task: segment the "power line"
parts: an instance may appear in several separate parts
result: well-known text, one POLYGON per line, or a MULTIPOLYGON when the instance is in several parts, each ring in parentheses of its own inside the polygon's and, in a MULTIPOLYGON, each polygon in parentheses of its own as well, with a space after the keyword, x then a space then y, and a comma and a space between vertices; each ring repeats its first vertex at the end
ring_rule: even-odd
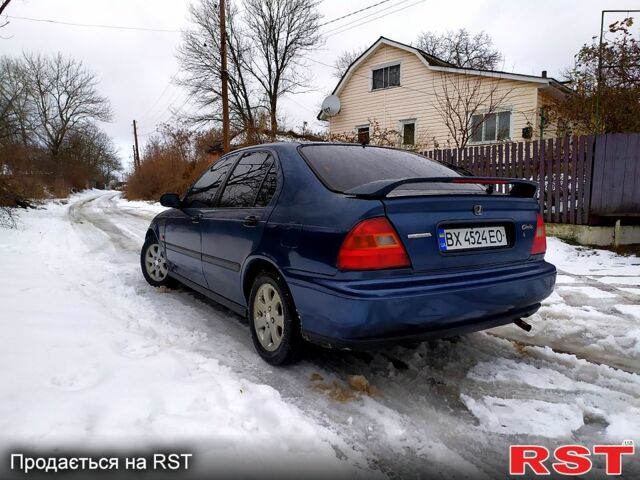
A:
MULTIPOLYGON (((406 10, 416 5, 424 2, 426 0, 418 0, 418 1, 387 13, 383 15, 378 16, 366 21, 357 24, 347 28, 341 29, 343 27, 339 27, 331 31, 326 35, 327 38, 332 36, 337 35, 369 23, 396 13, 403 10, 406 10)), ((374 13, 379 13, 390 8, 406 3, 409 0, 404 0, 400 2, 387 8, 374 13)))
POLYGON ((124 30, 142 31, 166 33, 181 33, 181 30, 144 27, 123 26, 115 25, 92 24, 68 22, 55 20, 38 18, 17 16, 7 15, 8 18, 12 19, 21 20, 44 23, 56 24, 70 26, 96 28, 124 30))
POLYGON ((337 18, 330 20, 319 25, 319 27, 322 27, 329 24, 334 23, 341 20, 357 14, 375 7, 393 0, 383 0, 376 3, 360 9, 349 13, 337 18))
MULTIPOLYGON (((172 111, 170 116, 162 122, 156 122, 156 128, 158 123, 166 123, 170 122, 175 118, 181 113, 183 112, 185 106, 195 97, 195 93, 190 94, 192 95, 187 95, 183 102, 182 102, 178 108, 172 111)), ((155 133, 157 133, 157 127, 156 129, 145 132, 139 135, 141 137, 145 137, 155 133)), ((169 107, 170 112, 172 107, 169 107)), ((149 123, 154 123, 152 122, 146 122, 149 123)))
POLYGON ((340 30, 350 25, 352 25, 366 19, 379 14, 407 2, 408 0, 401 0, 398 2, 395 0, 393 0, 397 2, 379 10, 355 19, 349 22, 345 23, 330 30, 324 33, 325 35, 329 35, 333 32, 340 30))
POLYGON ((154 109, 155 107, 168 90, 171 86, 172 85, 174 80, 175 80, 175 74, 170 77, 170 78, 168 82, 160 94, 152 104, 140 117, 140 118, 144 118, 148 116, 154 109))
POLYGON ((156 123, 160 119, 166 114, 167 108, 179 101, 187 93, 182 89, 176 88, 172 93, 167 96, 166 100, 159 104, 153 109, 150 109, 148 113, 141 117, 140 123, 156 123))

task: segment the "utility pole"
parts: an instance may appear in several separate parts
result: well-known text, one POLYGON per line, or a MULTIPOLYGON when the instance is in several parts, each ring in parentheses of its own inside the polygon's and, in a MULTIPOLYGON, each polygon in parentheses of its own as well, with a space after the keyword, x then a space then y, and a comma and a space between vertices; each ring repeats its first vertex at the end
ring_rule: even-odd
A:
POLYGON ((230 149, 229 130, 229 115, 228 92, 227 48, 226 27, 226 21, 225 0, 219 0, 220 45, 221 67, 221 84, 223 127, 223 153, 227 153, 230 149))
POLYGON ((132 145, 133 155, 134 171, 136 171, 138 170, 138 166, 137 162, 135 145, 132 145))
POLYGON ((136 120, 133 120, 134 143, 134 166, 136 170, 139 168, 140 164, 139 150, 138 143, 137 129, 136 120))

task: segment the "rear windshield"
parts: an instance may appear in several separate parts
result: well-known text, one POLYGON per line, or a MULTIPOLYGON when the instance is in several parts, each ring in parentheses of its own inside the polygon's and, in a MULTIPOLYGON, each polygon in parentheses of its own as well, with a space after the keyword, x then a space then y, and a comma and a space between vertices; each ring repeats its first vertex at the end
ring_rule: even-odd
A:
MULTIPOLYGON (((326 186, 331 190, 342 193, 351 189, 374 181, 420 177, 457 177, 461 174, 446 166, 414 153, 391 149, 357 145, 314 144, 302 146, 300 150, 311 167, 326 186)), ((444 184, 407 184, 398 188, 392 195, 405 195, 435 193, 469 193, 476 193, 483 188, 476 185, 444 184)))

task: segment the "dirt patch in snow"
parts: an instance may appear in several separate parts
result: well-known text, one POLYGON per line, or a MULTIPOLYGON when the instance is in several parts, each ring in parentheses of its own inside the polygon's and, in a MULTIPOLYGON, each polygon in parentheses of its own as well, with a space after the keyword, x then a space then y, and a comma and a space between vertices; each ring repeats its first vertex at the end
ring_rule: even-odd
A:
POLYGON ((324 377, 315 371, 310 377, 312 388, 326 394, 328 398, 335 401, 344 402, 355 400, 359 398, 363 395, 374 397, 381 396, 380 392, 375 386, 371 385, 367 378, 362 375, 348 375, 345 382, 334 380, 329 383, 324 381, 324 377))

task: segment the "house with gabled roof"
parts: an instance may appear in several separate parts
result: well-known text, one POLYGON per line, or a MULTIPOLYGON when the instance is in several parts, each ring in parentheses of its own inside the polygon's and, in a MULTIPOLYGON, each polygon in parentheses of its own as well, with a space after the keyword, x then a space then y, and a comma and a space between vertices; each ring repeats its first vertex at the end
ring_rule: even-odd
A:
POLYGON ((480 70, 458 67, 435 57, 417 48, 382 36, 350 65, 333 90, 340 102, 339 113, 330 116, 324 111, 317 118, 329 121, 329 132, 334 136, 349 135, 368 142, 373 127, 396 132, 398 144, 405 147, 426 149, 464 146, 556 136, 556 128, 547 121, 544 114, 546 105, 565 97, 570 91, 563 83, 547 76, 545 71, 539 76, 492 70, 480 70))

